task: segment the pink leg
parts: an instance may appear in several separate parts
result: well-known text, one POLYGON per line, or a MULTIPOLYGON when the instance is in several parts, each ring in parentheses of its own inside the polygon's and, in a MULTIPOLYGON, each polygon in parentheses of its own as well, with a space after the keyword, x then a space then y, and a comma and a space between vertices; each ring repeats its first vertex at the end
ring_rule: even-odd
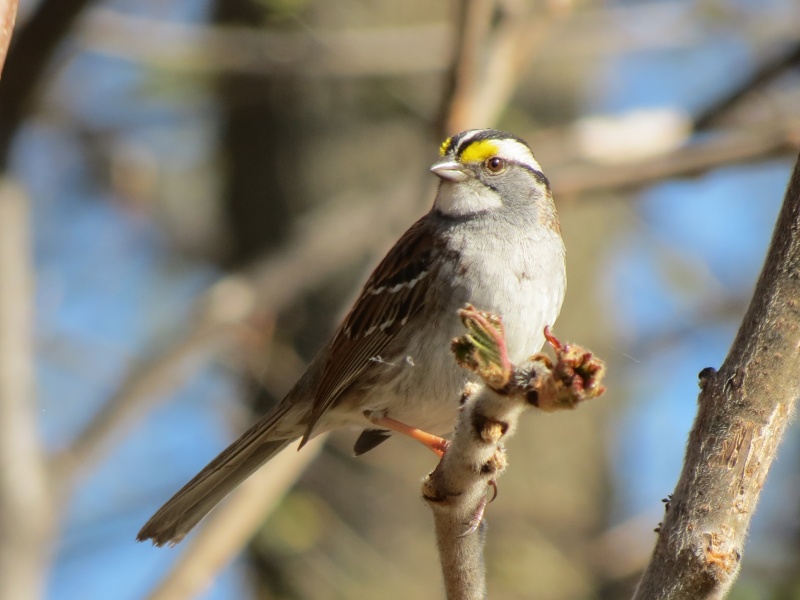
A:
POLYGON ((449 444, 448 440, 442 438, 425 432, 388 417, 373 417, 367 414, 367 418, 374 424, 407 436, 418 441, 430 449, 440 457, 444 454, 449 444))

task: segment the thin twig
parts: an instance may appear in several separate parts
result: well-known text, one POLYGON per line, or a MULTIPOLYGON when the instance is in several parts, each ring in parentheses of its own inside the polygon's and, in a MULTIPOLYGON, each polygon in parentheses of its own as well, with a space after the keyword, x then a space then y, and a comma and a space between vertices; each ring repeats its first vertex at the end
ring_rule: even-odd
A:
POLYGON ((27 197, 7 181, 0 180, 0 523, 3 531, 0 537, 0 599, 35 599, 43 596, 46 570, 50 559, 53 516, 43 451, 38 431, 33 365, 33 270, 27 197))
POLYGON ((798 157, 776 226, 769 252, 750 305, 728 355, 719 371, 704 369, 700 374, 699 409, 690 435, 681 477, 670 500, 651 561, 634 596, 634 600, 675 599, 699 600, 724 598, 739 572, 746 533, 768 472, 800 392, 800 305, 800 161, 798 157))
POLYGON ((487 503, 486 493, 507 466, 504 444, 514 433, 520 416, 528 408, 536 407, 546 411, 570 409, 603 393, 602 379, 604 371, 602 363, 585 350, 574 345, 562 344, 545 332, 557 352, 555 363, 541 354, 521 365, 513 365, 509 362, 501 318, 469 307, 459 312, 469 333, 453 342, 453 352, 460 365, 478 374, 484 382, 483 386, 470 385, 466 390, 453 439, 436 468, 423 482, 423 497, 432 509, 439 552, 448 600, 481 600, 487 596, 483 556, 484 536, 483 513, 487 503))
MULTIPOLYGON (((39 439, 35 405, 33 331, 33 270, 28 201, 23 192, 6 180, 0 180, 0 523, 2 527, 0 538, 0 598, 25 598, 33 600, 43 596, 46 571, 49 563, 54 520, 43 450, 39 439)), ((18 4, 16 0, 0 0, 0 73, 2 71, 15 22, 18 4)))

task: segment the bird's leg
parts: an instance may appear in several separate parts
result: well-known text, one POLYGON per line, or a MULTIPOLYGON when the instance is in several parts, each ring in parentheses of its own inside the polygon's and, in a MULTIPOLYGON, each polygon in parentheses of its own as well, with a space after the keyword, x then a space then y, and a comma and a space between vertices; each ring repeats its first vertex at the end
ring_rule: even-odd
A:
POLYGON ((379 415, 370 411, 365 411, 365 416, 374 424, 381 427, 407 436, 420 442, 441 458, 449 445, 449 441, 445 439, 412 427, 389 417, 379 415))

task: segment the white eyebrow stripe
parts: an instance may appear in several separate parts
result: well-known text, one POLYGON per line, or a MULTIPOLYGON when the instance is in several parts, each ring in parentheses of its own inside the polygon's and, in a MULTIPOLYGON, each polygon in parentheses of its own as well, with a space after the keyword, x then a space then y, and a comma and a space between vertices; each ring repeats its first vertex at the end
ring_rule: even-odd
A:
POLYGON ((458 144, 453 150, 454 154, 458 155, 461 149, 462 148, 466 147, 473 138, 480 133, 486 130, 480 129, 475 129, 471 130, 464 132, 461 138, 458 142, 458 144))
POLYGON ((525 145, 513 139, 504 139, 500 140, 491 140, 498 146, 498 156, 508 160, 514 162, 527 166, 541 173, 542 171, 541 167, 534 157, 530 149, 525 145))

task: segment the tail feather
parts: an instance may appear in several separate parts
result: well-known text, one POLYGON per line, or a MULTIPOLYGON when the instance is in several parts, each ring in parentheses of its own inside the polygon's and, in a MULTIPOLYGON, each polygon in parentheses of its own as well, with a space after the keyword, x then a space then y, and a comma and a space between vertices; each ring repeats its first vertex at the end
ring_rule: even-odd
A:
POLYGON ((137 541, 151 539, 156 546, 178 543, 220 502, 240 483, 263 464, 297 438, 269 439, 273 426, 286 411, 282 407, 254 425, 205 467, 156 512, 137 534, 137 541))

